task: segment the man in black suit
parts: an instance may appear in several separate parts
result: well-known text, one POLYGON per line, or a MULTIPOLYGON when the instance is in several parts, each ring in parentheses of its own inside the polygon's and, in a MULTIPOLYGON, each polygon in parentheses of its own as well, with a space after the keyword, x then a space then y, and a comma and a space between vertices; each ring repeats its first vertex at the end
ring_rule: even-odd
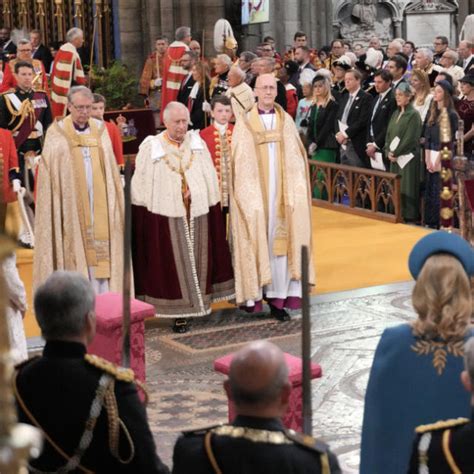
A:
POLYGON ((41 43, 41 34, 40 30, 32 30, 30 33, 30 39, 33 50, 32 57, 39 60, 43 63, 46 73, 48 74, 50 73, 51 65, 53 58, 50 51, 48 47, 41 43))
POLYGON ((15 57, 17 52, 17 48, 15 44, 11 38, 11 31, 9 27, 4 27, 0 29, 0 50, 2 54, 3 59, 7 61, 15 57))
POLYGON ((460 58, 458 66, 459 64, 464 70, 465 75, 474 65, 474 55, 472 54, 472 50, 474 46, 472 43, 466 40, 462 40, 464 41, 460 41, 458 48, 458 53, 460 58))
POLYGON ((370 168, 370 162, 365 152, 367 141, 367 133, 370 116, 372 96, 361 89, 361 84, 362 74, 357 70, 348 70, 345 75, 345 86, 348 93, 341 98, 338 111, 337 118, 336 130, 339 130, 336 135, 336 139, 340 146, 341 163, 347 165, 370 168))
POLYGON ((392 77, 392 88, 395 90, 401 82, 406 82, 404 76, 408 66, 408 63, 404 56, 400 54, 396 54, 388 60, 387 68, 390 73, 392 77))
POLYGON ((370 118, 370 123, 368 129, 366 153, 370 158, 375 159, 375 153, 382 153, 385 169, 389 170, 389 162, 383 154, 386 132, 390 118, 397 106, 394 95, 394 89, 391 87, 392 83, 392 75, 386 70, 378 70, 374 75, 374 87, 377 93, 373 100, 370 118))
POLYGON ((38 427, 45 435, 45 444, 40 456, 30 463, 34 472, 64 472, 145 473, 166 474, 170 471, 159 459, 147 419, 145 408, 138 396, 132 370, 118 367, 106 360, 87 353, 87 346, 92 340, 96 331, 95 296, 91 283, 78 272, 54 272, 36 292, 34 300, 35 315, 46 343, 42 356, 35 357, 17 366, 17 372, 14 379, 14 389, 19 421, 38 427))
POLYGON ((288 369, 282 351, 272 343, 265 341, 256 341, 247 345, 235 354, 231 363, 229 377, 224 383, 227 394, 234 402, 237 416, 232 423, 184 433, 178 440, 174 448, 173 463, 173 474, 203 474, 214 473, 237 474, 284 473, 288 474, 309 473, 319 474, 323 473, 340 474, 341 472, 337 459, 324 442, 284 429, 281 419, 287 409, 291 388, 288 378, 288 369))
POLYGON ((177 101, 183 104, 188 108, 188 101, 190 93, 195 83, 194 79, 191 72, 193 66, 197 60, 196 54, 191 51, 186 51, 183 55, 180 60, 180 64, 182 68, 186 70, 188 74, 183 80, 181 84, 179 92, 178 91, 177 101))
POLYGON ((311 64, 310 59, 310 49, 306 46, 300 46, 295 49, 295 60, 298 64, 299 67, 298 72, 298 81, 300 84, 300 77, 302 73, 305 69, 309 69, 311 71, 316 71, 315 67, 311 64))

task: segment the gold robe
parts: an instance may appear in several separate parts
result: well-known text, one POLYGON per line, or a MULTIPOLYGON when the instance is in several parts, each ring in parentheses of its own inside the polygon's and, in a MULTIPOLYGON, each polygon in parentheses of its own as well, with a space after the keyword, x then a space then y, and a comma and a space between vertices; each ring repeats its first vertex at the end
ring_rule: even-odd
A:
MULTIPOLYGON (((263 185, 262 166, 259 166, 257 149, 258 133, 251 129, 250 119, 252 110, 237 121, 232 138, 232 155, 230 175, 230 201, 231 245, 235 277, 236 298, 237 304, 243 304, 247 301, 259 299, 262 287, 271 283, 271 275, 266 210, 268 206, 268 197, 263 185)), ((311 257, 311 201, 308 164, 306 154, 293 120, 279 105, 275 104, 278 119, 283 121, 279 127, 283 136, 281 154, 282 171, 280 174, 284 214, 286 229, 288 268, 292 280, 301 280, 301 246, 305 245, 309 247, 309 253, 311 257)), ((314 272, 312 262, 310 260, 310 282, 314 284, 314 272)), ((256 104, 253 110, 255 114, 256 104)))
MULTIPOLYGON (((58 270, 78 271, 88 278, 87 245, 82 231, 79 211, 81 207, 81 196, 76 195, 78 178, 72 162, 72 146, 63 127, 56 121, 48 130, 39 167, 36 204, 35 237, 35 246, 33 276, 33 284, 34 290, 44 282, 53 271, 58 270)), ((102 170, 107 199, 110 270, 109 291, 122 291, 124 207, 122 186, 111 142, 103 124, 96 121, 99 127, 99 139, 103 154, 102 170)))

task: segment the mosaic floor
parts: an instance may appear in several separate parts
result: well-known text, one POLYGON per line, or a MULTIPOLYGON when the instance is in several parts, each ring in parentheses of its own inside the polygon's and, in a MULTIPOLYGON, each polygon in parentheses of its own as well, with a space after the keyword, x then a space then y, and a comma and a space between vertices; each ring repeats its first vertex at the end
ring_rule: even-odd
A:
MULTIPOLYGON (((150 421, 160 456, 170 465, 174 441, 181 430, 201 427, 227 421, 227 401, 222 388, 223 375, 213 372, 213 359, 237 349, 241 344, 251 340, 266 338, 277 344, 285 351, 295 355, 300 355, 300 314, 294 313, 291 321, 281 323, 262 315, 247 315, 230 309, 194 322, 190 332, 183 335, 173 334, 169 328, 147 328, 146 338, 147 350, 147 385, 152 395, 148 410, 150 421)), ((385 327, 411 320, 414 316, 410 301, 412 283, 403 283, 315 297, 312 301, 312 360, 322 365, 323 377, 313 382, 313 432, 315 436, 323 437, 337 454, 345 473, 358 473, 360 437, 364 395, 374 351, 381 333, 385 327)))

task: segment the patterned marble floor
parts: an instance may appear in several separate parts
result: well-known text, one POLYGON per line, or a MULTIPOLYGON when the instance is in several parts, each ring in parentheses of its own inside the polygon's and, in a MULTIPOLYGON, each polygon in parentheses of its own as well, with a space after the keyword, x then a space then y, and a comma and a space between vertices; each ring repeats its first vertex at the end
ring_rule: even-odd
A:
MULTIPOLYGON (((277 344, 285 351, 295 355, 300 355, 300 315, 296 312, 290 322, 280 323, 265 316, 247 315, 237 311, 227 310, 194 322, 191 331, 184 335, 173 334, 168 327, 148 327, 146 332, 147 356, 147 383, 151 396, 148 412, 159 453, 163 460, 171 466, 172 448, 179 431, 227 421, 227 401, 222 388, 223 376, 213 371, 213 359, 235 350, 246 341, 266 338, 277 344)), ((312 360, 321 364, 324 376, 312 383, 313 417, 314 436, 323 437, 337 454, 344 472, 350 474, 358 472, 360 439, 364 395, 375 348, 384 328, 413 319, 414 315, 410 300, 412 282, 314 297, 312 301, 312 360)))

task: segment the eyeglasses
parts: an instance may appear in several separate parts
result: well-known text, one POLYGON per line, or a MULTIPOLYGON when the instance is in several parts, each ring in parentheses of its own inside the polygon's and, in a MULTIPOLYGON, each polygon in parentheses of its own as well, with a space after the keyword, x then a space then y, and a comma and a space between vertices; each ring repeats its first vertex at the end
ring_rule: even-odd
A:
POLYGON ((272 49, 264 48, 261 50, 267 52, 272 52, 273 50, 272 49))
POLYGON ((18 49, 18 52, 30 52, 33 50, 31 49, 18 49))
POLYGON ((71 104, 71 106, 75 108, 78 111, 88 111, 92 109, 92 105, 84 105, 76 106, 75 104, 71 104))

